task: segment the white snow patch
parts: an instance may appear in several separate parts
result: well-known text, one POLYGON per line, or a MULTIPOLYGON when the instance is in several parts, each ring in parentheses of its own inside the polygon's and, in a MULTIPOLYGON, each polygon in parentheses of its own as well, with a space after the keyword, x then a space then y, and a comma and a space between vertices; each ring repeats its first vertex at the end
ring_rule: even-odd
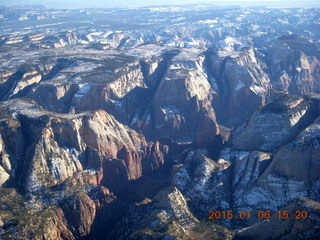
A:
POLYGON ((200 20, 199 23, 202 24, 210 24, 210 25, 218 23, 218 20, 216 19, 211 20, 213 19, 208 19, 206 20, 200 20))
POLYGON ((303 110, 298 112, 294 114, 290 117, 290 126, 295 126, 300 120, 302 116, 304 116, 307 110, 305 109, 303 110))
POLYGON ((254 92, 254 93, 258 95, 263 93, 266 91, 261 87, 256 85, 252 85, 251 87, 250 85, 250 90, 254 92))
POLYGON ((173 6, 170 6, 166 7, 157 7, 149 8, 149 11, 154 12, 180 12, 184 10, 184 8, 183 7, 173 6))
POLYGON ((88 83, 84 83, 86 84, 79 84, 79 89, 75 95, 74 94, 74 98, 78 101, 79 100, 88 94, 91 89, 91 85, 88 83))
POLYGON ((162 106, 161 108, 162 112, 166 115, 178 114, 182 114, 181 113, 180 109, 175 106, 171 105, 167 105, 169 106, 162 106))
POLYGON ((242 45, 239 41, 233 38, 234 37, 227 36, 225 39, 220 41, 219 44, 221 48, 222 48, 226 51, 231 52, 233 51, 236 44, 241 45, 242 45))

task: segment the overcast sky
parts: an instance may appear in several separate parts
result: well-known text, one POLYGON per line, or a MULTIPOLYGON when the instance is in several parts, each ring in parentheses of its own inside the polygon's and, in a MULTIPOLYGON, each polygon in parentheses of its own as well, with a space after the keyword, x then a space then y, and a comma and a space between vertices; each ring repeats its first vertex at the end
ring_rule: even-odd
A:
POLYGON ((165 5, 199 3, 208 3, 228 5, 232 5, 236 4, 241 5, 259 5, 272 6, 303 7, 307 7, 320 6, 320 0, 266 0, 259 1, 257 0, 230 0, 226 1, 222 0, 161 0, 117 0, 119 1, 113 0, 0 0, 0 5, 19 5, 38 4, 43 5, 50 8, 85 8, 106 7, 106 8, 113 7, 131 7, 159 5, 165 5))

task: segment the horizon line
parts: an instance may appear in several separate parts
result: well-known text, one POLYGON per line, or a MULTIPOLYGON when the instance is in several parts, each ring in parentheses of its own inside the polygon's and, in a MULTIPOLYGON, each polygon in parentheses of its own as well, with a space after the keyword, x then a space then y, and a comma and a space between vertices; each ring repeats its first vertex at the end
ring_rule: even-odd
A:
POLYGON ((200 3, 180 3, 170 4, 162 3, 157 4, 157 3, 149 5, 135 5, 137 6, 131 5, 121 4, 117 6, 108 6, 105 4, 100 4, 92 6, 71 6, 73 7, 68 6, 64 7, 59 4, 56 6, 52 6, 47 4, 39 3, 24 3, 20 4, 12 3, 1 3, 0 6, 3 7, 42 7, 48 9, 95 9, 99 8, 108 9, 138 9, 160 7, 176 7, 199 6, 207 6, 230 7, 253 7, 276 8, 316 8, 320 7, 320 3, 310 3, 308 4, 301 2, 297 4, 286 4, 280 1, 265 1, 255 2, 249 1, 237 2, 230 0, 232 1, 225 1, 221 3, 215 3, 211 2, 211 3, 206 2, 200 3))

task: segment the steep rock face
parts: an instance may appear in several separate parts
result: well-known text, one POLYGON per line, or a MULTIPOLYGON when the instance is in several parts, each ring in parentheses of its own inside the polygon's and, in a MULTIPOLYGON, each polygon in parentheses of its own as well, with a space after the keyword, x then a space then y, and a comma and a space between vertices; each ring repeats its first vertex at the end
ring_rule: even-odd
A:
POLYGON ((28 175, 27 187, 26 188, 30 191, 35 191, 40 190, 42 186, 52 186, 62 182, 76 173, 81 172, 83 168, 80 161, 76 158, 76 154, 73 153, 65 149, 61 149, 56 142, 50 139, 51 132, 47 129, 44 130, 48 136, 43 136, 38 142, 35 146, 28 149, 27 159, 32 161, 28 162, 30 169, 30 173, 26 175, 28 175))
POLYGON ((267 58, 270 63, 270 76, 272 80, 272 87, 275 92, 281 92, 295 94, 305 94, 311 92, 319 92, 320 88, 319 81, 318 81, 320 70, 320 53, 318 48, 314 44, 308 40, 295 35, 286 35, 272 41, 268 47, 268 51, 266 55, 267 58))
POLYGON ((245 229, 241 230, 235 235, 234 240, 251 239, 256 239, 260 240, 267 239, 279 239, 283 240, 292 239, 317 239, 319 235, 320 231, 318 225, 320 218, 320 206, 319 202, 316 202, 306 198, 298 198, 280 210, 281 211, 287 211, 289 218, 284 220, 274 213, 269 221, 263 221, 257 224, 245 229), (302 210, 307 212, 307 219, 301 219, 299 214, 297 214, 297 211, 302 211, 302 210), (299 219, 295 218, 299 215, 299 219))
POLYGON ((197 216, 203 218, 207 217, 208 210, 214 206, 216 209, 226 209, 230 208, 230 201, 231 197, 229 189, 231 184, 230 162, 220 159, 218 161, 214 161, 208 157, 209 153, 203 149, 198 149, 190 152, 184 161, 180 164, 175 166, 173 171, 172 184, 174 186, 182 192, 185 197, 189 199, 188 204, 194 211, 197 216))
POLYGON ((70 110, 74 110, 78 112, 86 111, 94 109, 104 109, 108 111, 108 113, 112 114, 120 121, 129 125, 136 113, 136 107, 135 103, 141 104, 143 101, 141 98, 146 95, 143 90, 147 87, 139 61, 136 59, 132 59, 124 56, 123 59, 109 59, 113 62, 111 67, 109 62, 106 63, 105 68, 110 70, 106 71, 102 71, 101 67, 97 68, 96 76, 87 76, 94 79, 93 81, 81 83, 80 82, 78 90, 72 98, 70 106, 70 110), (130 61, 123 63, 121 61, 130 61), (114 65, 118 63, 120 65, 114 65))
POLYGON ((0 166, 0 183, 1 187, 3 183, 4 183, 9 179, 10 175, 6 172, 2 166, 0 166))
POLYGON ((253 48, 248 48, 237 52, 231 53, 217 52, 212 50, 207 52, 206 57, 206 64, 211 85, 217 97, 213 100, 213 104, 220 122, 229 126, 236 126, 251 115, 256 109, 265 104, 270 87, 270 80, 268 76, 264 71, 265 65, 259 61, 253 48))
POLYGON ((35 92, 29 94, 31 97, 37 99, 40 104, 45 106, 47 109, 60 112, 67 112, 74 109, 77 112, 91 110, 96 110, 101 108, 112 107, 114 112, 116 107, 115 103, 134 88, 144 86, 142 75, 138 61, 136 62, 128 63, 126 67, 120 68, 115 64, 122 59, 109 59, 104 63, 98 64, 89 56, 85 62, 79 60, 68 66, 62 69, 57 70, 59 74, 55 77, 39 85, 34 91, 35 92), (94 75, 89 75, 89 71, 95 71, 94 75), (76 77, 72 74, 74 71, 79 75, 76 77), (102 70, 103 66, 108 70, 102 70), (110 66, 111 61, 115 62, 110 66), (65 78, 68 82, 63 81, 65 78))
MULTIPOLYGON (((196 151, 190 155, 179 165, 175 166, 172 184, 178 188, 189 200, 189 205, 197 217, 204 217, 207 210, 211 208, 218 209, 224 209, 231 208, 236 212, 247 210, 267 208, 273 211, 284 206, 297 197, 307 197, 319 202, 319 154, 318 150, 319 144, 319 119, 315 120, 314 124, 309 125, 319 113, 309 100, 297 97, 287 96, 277 100, 277 106, 273 102, 255 114, 260 114, 268 109, 274 116, 267 121, 273 121, 283 117, 288 122, 295 122, 295 129, 287 140, 282 139, 289 137, 284 134, 278 139, 267 135, 273 134, 273 127, 265 128, 261 125, 252 131, 252 140, 246 135, 243 139, 249 138, 252 149, 247 149, 247 145, 237 145, 238 141, 234 141, 235 145, 230 145, 222 150, 218 161, 210 160, 203 151, 196 151), (270 147, 262 148, 255 135, 260 128, 261 136, 265 136, 264 145, 270 147), (308 118, 300 117, 299 111, 305 107, 309 112, 308 118)), ((246 129, 239 128, 240 135, 246 133, 246 129)), ((285 129, 284 122, 278 124, 285 129)), ((225 224, 231 224, 227 222, 219 221, 225 224)))
POLYGON ((5 146, 2 138, 0 134, 0 186, 2 186, 10 177, 10 175, 12 168, 9 158, 9 156, 6 152, 5 150, 5 146))
POLYGON ((213 94, 206 76, 203 70, 203 62, 204 58, 198 54, 185 50, 173 57, 166 72, 154 94, 152 102, 152 107, 150 111, 146 112, 143 120, 145 128, 151 125, 153 129, 153 134, 155 138, 167 138, 172 139, 178 142, 194 142, 200 145, 208 144, 214 140, 215 136, 219 134, 219 129, 216 122, 214 111, 209 103, 212 98, 213 94), (196 131, 202 129, 204 131, 196 131))
MULTIPOLYGON (((26 137, 31 140, 25 148, 19 148, 19 151, 24 151, 24 153, 16 153, 11 149, 10 159, 17 159, 20 161, 13 164, 14 172, 18 172, 22 168, 27 170, 24 175, 18 174, 27 178, 26 189, 32 192, 40 190, 44 186, 49 187, 63 182, 67 179, 75 175, 88 170, 92 176, 89 180, 96 185, 102 182, 108 186, 118 187, 123 185, 115 184, 117 181, 124 182, 139 178, 144 174, 148 174, 159 167, 164 164, 164 160, 169 151, 168 147, 162 145, 158 142, 154 143, 147 143, 143 136, 116 121, 114 117, 101 110, 96 112, 73 115, 59 115, 47 112, 40 109, 31 114, 31 109, 34 109, 34 105, 21 102, 15 105, 12 101, 9 105, 13 108, 23 108, 14 110, 20 113, 19 120, 10 119, 6 120, 6 128, 0 133, 6 136, 8 141, 13 138, 12 132, 17 132, 21 142, 26 137), (114 173, 112 169, 117 169, 118 163, 122 163, 123 174, 114 173), (7 123, 11 121, 13 126, 9 127, 7 123)), ((11 167, 5 161, 2 166, 11 167)), ((2 156, 5 157, 5 151, 2 156)))
POLYGON ((145 148, 146 143, 145 139, 139 134, 125 126, 116 121, 114 117, 101 110, 96 112, 92 115, 84 118, 83 126, 80 130, 84 142, 89 146, 97 150, 102 156, 106 156, 112 158, 117 158, 119 151, 123 149, 127 149, 129 155, 131 151, 136 151, 139 155, 139 150, 145 148))
MULTIPOLYGON (((50 66, 45 63, 51 59, 53 63, 49 71, 36 71, 42 76, 37 84, 32 84, 19 92, 19 96, 26 96, 35 100, 47 110, 64 113, 103 109, 114 115, 118 120, 144 132, 149 139, 154 139, 167 136, 154 134, 159 130, 159 124, 163 119, 167 118, 163 133, 170 132, 177 138, 195 142, 199 145, 204 145, 214 140, 214 136, 218 134, 218 128, 216 123, 214 110, 211 106, 212 92, 203 69, 203 58, 199 53, 195 54, 191 51, 185 50, 178 55, 178 51, 164 50, 160 48, 155 56, 146 56, 143 61, 138 61, 137 57, 118 55, 106 55, 103 61, 97 62, 96 51, 86 51, 82 54, 70 50, 67 54, 73 55, 72 59, 64 58, 61 51, 50 51, 46 53, 53 58, 44 58, 42 63, 33 65, 25 63, 28 68, 45 68, 41 65, 50 66), (160 95, 169 90, 166 94, 170 102, 161 102, 165 99, 160 95), (181 85, 178 95, 174 91, 176 82, 181 85), (189 134, 188 128, 195 129, 193 133, 189 134), (176 80, 171 78, 175 76, 180 76, 176 80), (147 104, 152 101, 152 105, 147 104), (212 132, 209 137, 208 132, 212 132), (176 104, 176 100, 180 102, 176 104), (193 114, 195 112, 200 114, 193 114)), ((21 75, 14 77, 17 84, 23 81, 24 71, 21 70, 21 75)), ((37 52, 33 59, 36 64, 40 59, 41 52, 37 52)), ((144 51, 142 48, 135 51, 144 51)))
MULTIPOLYGON (((247 189, 251 186, 256 186, 258 181, 265 170, 270 163, 272 159, 272 155, 269 153, 257 151, 247 152, 243 151, 239 151, 233 150, 229 148, 225 148, 221 153, 220 157, 226 161, 231 165, 230 168, 232 171, 231 178, 228 192, 231 191, 231 196, 228 203, 232 206, 235 211, 238 212, 247 209, 251 209, 249 203, 249 199, 247 205, 243 204, 239 204, 239 199, 247 193, 247 189)), ((255 198, 255 194, 251 196, 247 196, 250 197, 255 198)))
MULTIPOLYGON (((61 209, 53 210, 55 214, 51 220, 51 224, 50 222, 48 227, 47 225, 47 233, 45 233, 38 239, 45 239, 52 240, 56 239, 67 240, 71 240, 76 239, 76 238, 69 229, 69 227, 66 222, 64 218, 64 214, 61 209)), ((31 231, 34 229, 30 229, 31 231)))
POLYGON ((319 148, 320 124, 313 124, 309 126, 298 135, 296 139, 287 145, 283 146, 275 155, 272 163, 266 170, 263 177, 269 174, 274 174, 281 175, 308 183, 313 183, 320 178, 319 164, 320 160, 319 148))
POLYGON ((109 113, 113 114, 120 120, 127 123, 132 120, 135 111, 129 108, 128 104, 130 99, 124 98, 127 94, 140 88, 146 88, 147 84, 151 85, 152 79, 159 74, 156 68, 154 73, 149 73, 154 76, 148 77, 147 72, 143 73, 140 61, 136 57, 119 54, 107 54, 99 61, 98 61, 101 56, 97 55, 97 51, 88 50, 80 54, 71 50, 67 52, 50 50, 46 52, 46 56, 43 56, 41 51, 37 51, 35 55, 28 61, 21 59, 21 66, 15 62, 10 65, 10 61, 7 71, 1 73, 0 80, 1 99, 6 99, 24 96, 34 99, 42 106, 48 110, 52 111, 65 113, 71 111, 81 112, 90 110, 107 109, 109 113), (70 59, 66 55, 72 56, 70 59), (145 82, 145 78, 150 80, 145 82))
POLYGON ((146 199, 131 209, 130 217, 126 222, 126 226, 120 225, 118 231, 114 233, 113 237, 117 239, 176 239, 183 239, 188 236, 185 227, 189 228, 191 223, 192 226, 199 221, 193 216, 189 210, 185 199, 181 193, 175 188, 168 188, 161 191, 155 196, 153 200, 146 199), (135 216, 139 216, 139 221, 134 220, 135 216), (122 229, 127 226, 127 231, 123 232, 122 229), (150 216, 143 216, 145 212, 150 216), (145 229, 146 225, 150 229, 145 229))
POLYGON ((72 240, 76 239, 70 230, 64 218, 64 214, 60 208, 53 206, 46 207, 38 202, 31 203, 27 201, 13 189, 0 187, 1 197, 2 195, 0 212, 2 225, 0 228, 0 235, 1 239, 48 239, 52 240, 56 239, 63 240, 72 240))
POLYGON ((238 131, 232 142, 236 148, 247 150, 253 150, 272 151, 284 143, 290 140, 302 129, 310 124, 315 119, 316 115, 314 107, 308 99, 301 97, 286 95, 275 100, 254 114, 245 128, 238 131))
MULTIPOLYGON (((304 196, 314 200, 319 201, 319 128, 318 124, 312 124, 298 135, 294 140, 280 148, 274 155, 270 163, 262 169, 264 171, 250 177, 253 182, 246 185, 234 186, 242 189, 234 192, 234 205, 240 208, 248 207, 255 208, 264 207, 270 209, 275 209, 284 205, 295 198, 304 196)), ((235 161, 237 162, 242 161, 240 156, 235 161)))
POLYGON ((0 134, 2 138, 2 142, 1 143, 2 147, 1 152, 1 162, 0 164, 4 171, 2 177, 8 180, 9 178, 14 181, 19 182, 22 180, 23 176, 19 172, 23 167, 23 161, 27 144, 23 136, 23 131, 22 131, 20 122, 16 119, 9 116, 7 109, 1 107, 1 111, 6 114, 4 114, 0 122, 0 134))
POLYGON ((119 223, 108 239, 153 239, 157 240, 172 239, 177 239, 181 240, 186 239, 214 239, 219 238, 228 239, 232 239, 232 234, 228 229, 212 224, 205 224, 196 219, 190 211, 186 199, 178 189, 174 187, 169 187, 161 191, 152 199, 145 199, 137 204, 129 210, 128 217, 119 223))
MULTIPOLYGON (((146 50, 142 48, 141 50, 144 50, 143 55, 144 60, 140 62, 142 71, 144 76, 146 85, 151 89, 155 90, 158 86, 163 76, 165 75, 168 65, 172 59, 177 53, 178 55, 178 51, 173 50, 172 52, 168 50, 158 56, 159 55, 155 55, 151 57, 147 56, 145 56, 145 51, 147 51, 150 49, 146 49, 146 50)), ((154 47, 153 50, 160 48, 156 45, 150 47, 154 47)))
POLYGON ((50 111, 63 112, 68 112, 70 108, 70 104, 72 100, 74 95, 78 92, 80 87, 78 84, 67 82, 54 84, 46 81, 35 87, 32 91, 28 92, 27 96, 36 100, 40 104, 50 111))
POLYGON ((28 182, 29 190, 36 190, 43 186, 49 186, 58 184, 77 173, 81 172, 86 169, 90 169, 96 172, 98 180, 97 184, 101 181, 103 176, 104 181, 109 178, 111 182, 114 175, 102 174, 103 165, 105 164, 104 158, 115 159, 122 159, 127 181, 128 180, 136 179, 142 176, 143 171, 156 168, 164 163, 164 155, 168 153, 168 149, 163 148, 156 144, 157 147, 153 148, 151 143, 148 145, 143 136, 116 121, 112 116, 101 110, 92 113, 73 115, 51 115, 45 112, 39 112, 40 116, 28 116, 26 112, 22 112, 21 118, 23 127, 28 135, 34 142, 28 149, 26 157, 26 163, 30 168, 28 176, 28 182), (149 162, 149 155, 151 162, 149 162))
POLYGON ((1 79, 0 86, 0 92, 1 92, 0 96, 2 100, 11 98, 22 93, 27 88, 40 82, 43 78, 45 76, 53 69, 53 65, 49 63, 44 65, 43 63, 35 66, 27 66, 29 67, 22 66, 7 72, 1 74, 0 79, 1 79))
POLYGON ((143 151, 140 149, 138 153, 132 152, 125 148, 120 150, 116 159, 106 158, 103 159, 103 170, 104 176, 102 180, 102 184, 107 186, 111 189, 115 191, 125 193, 127 188, 126 184, 131 180, 135 180, 143 176, 147 176, 160 167, 165 164, 165 157, 169 152, 169 148, 165 145, 161 145, 158 141, 153 144, 149 143, 143 151))
MULTIPOLYGON (((142 135, 121 124, 112 116, 102 110, 78 114, 59 114, 46 111, 38 107, 35 102, 22 100, 10 100, 0 105, 5 117, 1 121, 0 135, 5 137, 5 141, 0 137, 1 157, 1 185, 11 180, 10 184, 17 184, 21 190, 26 192, 29 198, 39 201, 45 206, 61 206, 64 214, 48 219, 48 224, 56 224, 58 217, 67 219, 66 229, 70 229, 72 233, 67 239, 73 239, 88 235, 98 209, 113 201, 115 198, 109 190, 100 185, 110 186, 115 191, 124 190, 127 182, 151 173, 165 163, 165 157, 168 153, 169 149, 158 142, 149 144, 142 135), (120 162, 123 172, 115 171, 119 167, 120 162)), ((59 233, 59 229, 54 228, 46 238, 51 239, 59 233)), ((10 226, 7 232, 12 230, 10 226)))
POLYGON ((63 203, 61 204, 67 220, 75 237, 78 239, 89 234, 90 230, 96 214, 96 207, 94 201, 89 198, 89 196, 82 192, 81 192, 75 196, 68 198, 64 199, 63 203))

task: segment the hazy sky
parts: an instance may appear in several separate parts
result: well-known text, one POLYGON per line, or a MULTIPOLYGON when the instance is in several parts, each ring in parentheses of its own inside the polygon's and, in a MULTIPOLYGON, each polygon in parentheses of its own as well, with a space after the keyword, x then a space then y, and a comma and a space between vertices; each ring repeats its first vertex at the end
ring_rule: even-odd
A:
POLYGON ((156 0, 117 0, 119 1, 113 0, 0 0, 0 5, 17 5, 38 4, 43 5, 50 8, 82 8, 86 7, 90 8, 99 7, 131 7, 146 6, 157 5, 166 5, 198 3, 206 3, 221 4, 225 5, 229 4, 248 5, 255 5, 278 6, 276 5, 292 7, 296 6, 303 7, 320 6, 320 0, 304 0, 300 1, 296 0, 261 0, 263 1, 255 0, 226 0, 228 1, 220 0, 156 0))

